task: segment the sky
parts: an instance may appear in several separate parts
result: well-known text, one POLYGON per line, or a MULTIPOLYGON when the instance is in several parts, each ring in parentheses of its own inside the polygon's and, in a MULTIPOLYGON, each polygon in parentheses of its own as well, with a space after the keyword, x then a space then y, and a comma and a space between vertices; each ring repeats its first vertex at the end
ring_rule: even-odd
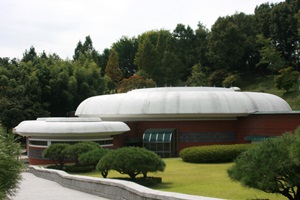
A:
POLYGON ((118 41, 122 36, 135 37, 147 31, 164 29, 172 32, 179 23, 189 26, 195 30, 199 21, 209 29, 219 17, 223 17, 237 13, 242 12, 246 14, 254 14, 254 10, 256 6, 266 2, 275 3, 282 2, 282 0, 204 0, 0 0, 0 57, 18 58, 21 59, 26 49, 29 50, 32 45, 37 53, 41 53, 44 51, 48 54, 56 53, 63 59, 72 59, 76 47, 79 41, 85 42, 85 37, 89 35, 92 40, 94 48, 100 53, 106 48, 110 48, 113 43, 118 41))

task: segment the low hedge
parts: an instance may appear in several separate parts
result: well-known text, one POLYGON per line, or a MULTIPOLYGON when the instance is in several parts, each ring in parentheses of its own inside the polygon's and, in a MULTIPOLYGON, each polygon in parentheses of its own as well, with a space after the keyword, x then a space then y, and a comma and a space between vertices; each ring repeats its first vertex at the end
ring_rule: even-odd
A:
POLYGON ((184 149, 180 151, 180 157, 181 157, 183 161, 193 163, 217 163, 232 162, 241 153, 245 151, 253 145, 254 144, 236 144, 232 145, 219 145, 201 146, 189 147, 184 149))

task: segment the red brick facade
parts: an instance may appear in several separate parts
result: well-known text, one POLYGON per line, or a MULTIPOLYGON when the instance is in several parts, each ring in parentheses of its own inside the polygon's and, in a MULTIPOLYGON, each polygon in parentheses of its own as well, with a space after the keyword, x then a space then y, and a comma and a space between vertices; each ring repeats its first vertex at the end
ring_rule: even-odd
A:
MULTIPOLYGON (((143 146, 143 140, 142 140, 144 132, 148 129, 174 129, 173 137, 175 137, 176 151, 173 155, 178 156, 180 151, 186 147, 204 145, 223 144, 248 143, 252 141, 245 140, 245 136, 262 136, 266 137, 271 136, 278 136, 287 131, 294 131, 300 124, 300 113, 291 113, 289 114, 255 114, 247 116, 230 119, 210 119, 188 120, 150 121, 146 121, 124 122, 130 127, 131 131, 118 135, 113 136, 113 148, 119 148, 128 145, 132 145, 143 146)), ((29 146, 29 163, 35 165, 54 164, 49 160, 41 159, 42 152, 45 148, 29 146)))
POLYGON ((247 136, 278 136, 287 131, 294 131, 300 124, 300 113, 293 113, 291 114, 256 114, 244 117, 239 117, 235 119, 223 120, 201 120, 185 121, 181 120, 175 121, 150 121, 130 122, 126 122, 132 131, 114 136, 114 148, 118 148, 126 145, 126 141, 133 139, 142 141, 143 133, 148 129, 176 129, 177 137, 177 155, 184 148, 191 146, 219 144, 250 143, 244 138, 247 136), (184 141, 185 134, 192 134, 196 135, 203 134, 205 135, 197 141, 184 141), (218 141, 213 141, 206 136, 209 134, 216 134, 218 141), (228 139, 232 134, 235 138, 228 139), (218 138, 223 136, 224 134, 225 138, 218 138))

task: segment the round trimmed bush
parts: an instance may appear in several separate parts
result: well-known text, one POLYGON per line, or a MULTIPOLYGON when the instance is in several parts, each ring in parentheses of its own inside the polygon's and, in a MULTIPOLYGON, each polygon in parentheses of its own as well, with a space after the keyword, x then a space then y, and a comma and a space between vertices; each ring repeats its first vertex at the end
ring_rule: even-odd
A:
POLYGON ((233 145, 217 145, 201 146, 189 147, 184 149, 180 151, 180 157, 181 157, 183 161, 193 163, 218 163, 231 162, 235 159, 236 159, 239 154, 245 151, 253 145, 251 144, 237 144, 233 145))

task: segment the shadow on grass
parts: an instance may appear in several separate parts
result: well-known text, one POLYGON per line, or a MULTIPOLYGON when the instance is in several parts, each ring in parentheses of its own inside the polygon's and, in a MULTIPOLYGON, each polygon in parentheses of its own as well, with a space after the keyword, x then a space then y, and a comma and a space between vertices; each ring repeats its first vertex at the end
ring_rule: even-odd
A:
POLYGON ((171 182, 164 182, 160 183, 149 188, 153 189, 160 190, 168 189, 173 187, 173 183, 171 182))
POLYGON ((140 185, 151 188, 159 185, 162 184, 162 178, 160 177, 148 177, 146 178, 142 177, 138 177, 135 179, 126 178, 122 177, 115 177, 117 178, 112 178, 110 179, 115 179, 129 181, 134 182, 140 185))

